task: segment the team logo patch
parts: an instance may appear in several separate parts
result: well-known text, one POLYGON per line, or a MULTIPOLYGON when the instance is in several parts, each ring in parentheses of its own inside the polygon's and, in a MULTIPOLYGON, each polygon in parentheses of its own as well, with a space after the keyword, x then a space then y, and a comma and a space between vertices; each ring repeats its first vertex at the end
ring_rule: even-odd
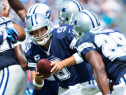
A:
POLYGON ((40 59, 40 55, 38 54, 34 56, 34 59, 37 63, 40 59))
POLYGON ((46 17, 49 18, 50 18, 51 14, 51 10, 48 10, 46 13, 46 17))
POLYGON ((66 8, 62 8, 62 12, 66 12, 66 8))

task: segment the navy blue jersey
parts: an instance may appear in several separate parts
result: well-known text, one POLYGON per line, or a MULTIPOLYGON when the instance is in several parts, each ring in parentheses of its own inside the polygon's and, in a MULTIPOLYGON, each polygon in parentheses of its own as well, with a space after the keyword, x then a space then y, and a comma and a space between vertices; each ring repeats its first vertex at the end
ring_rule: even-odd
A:
POLYGON ((31 95, 58 95, 59 87, 57 82, 55 81, 50 81, 44 80, 44 85, 40 90, 34 89, 33 94, 31 95))
POLYGON ((115 83, 116 84, 117 84, 121 76, 125 74, 126 72, 126 39, 122 33, 116 30, 109 29, 103 30, 99 29, 95 29, 88 32, 84 34, 84 35, 79 38, 76 44, 76 45, 79 55, 81 55, 84 59, 85 60, 85 55, 88 51, 93 50, 97 51, 98 52, 99 52, 102 57, 103 61, 105 64, 105 68, 109 79, 114 81, 115 83))
MULTIPOLYGON (((75 39, 73 37, 72 30, 73 28, 71 26, 67 25, 63 25, 62 27, 56 28, 52 31, 51 45, 51 47, 49 53, 50 54, 48 54, 46 49, 38 45, 36 45, 32 43, 29 44, 26 51, 26 57, 30 63, 37 63, 39 59, 45 58, 50 60, 51 61, 60 61, 69 57, 73 55, 75 52, 76 51, 72 50, 74 46, 71 45, 73 44, 75 39)), ((54 76, 56 80, 59 84, 61 87, 66 88, 71 85, 75 85, 75 84, 91 80, 95 78, 92 76, 92 71, 91 67, 89 63, 83 63, 76 65, 65 68, 64 68, 60 71, 54 75, 54 76)), ((34 70, 34 68, 30 68, 30 70, 34 70)))
POLYGON ((9 18, 1 17, 0 18, 0 70, 8 66, 16 64, 19 64, 16 58, 15 51, 14 53, 14 48, 12 47, 14 47, 10 40, 7 38, 7 34, 8 35, 6 31, 6 28, 14 28, 14 27, 10 19, 9 18))

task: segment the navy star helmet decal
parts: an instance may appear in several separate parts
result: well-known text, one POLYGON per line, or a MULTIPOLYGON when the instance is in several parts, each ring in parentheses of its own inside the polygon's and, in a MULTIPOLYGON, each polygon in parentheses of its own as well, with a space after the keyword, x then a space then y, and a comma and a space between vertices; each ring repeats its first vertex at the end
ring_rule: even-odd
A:
POLYGON ((74 25, 77 25, 78 21, 76 19, 74 22, 74 25))
POLYGON ((62 8, 62 12, 66 12, 66 8, 62 8))

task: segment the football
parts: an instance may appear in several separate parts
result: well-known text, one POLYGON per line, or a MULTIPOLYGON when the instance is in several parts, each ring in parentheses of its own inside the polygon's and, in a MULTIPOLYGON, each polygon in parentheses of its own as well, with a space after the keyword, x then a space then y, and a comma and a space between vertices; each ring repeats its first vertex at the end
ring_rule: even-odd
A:
POLYGON ((51 72, 50 72, 53 66, 51 66, 51 61, 47 59, 40 59, 37 64, 37 71, 42 75, 47 78, 51 76, 51 72))

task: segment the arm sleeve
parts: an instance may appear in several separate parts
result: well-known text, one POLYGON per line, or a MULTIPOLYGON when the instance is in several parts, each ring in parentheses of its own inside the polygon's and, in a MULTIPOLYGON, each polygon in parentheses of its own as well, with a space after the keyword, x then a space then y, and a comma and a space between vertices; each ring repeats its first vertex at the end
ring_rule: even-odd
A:
POLYGON ((26 57, 28 62, 28 66, 30 70, 30 71, 34 71, 35 69, 36 63, 31 53, 32 49, 31 51, 31 44, 28 44, 27 48, 26 46, 25 55, 26 57))
POLYGON ((77 40, 76 47, 77 52, 79 56, 81 56, 86 62, 85 58, 85 54, 89 51, 92 50, 96 50, 96 47, 94 43, 92 38, 89 36, 91 34, 86 34, 88 35, 85 35, 81 37, 77 40))

